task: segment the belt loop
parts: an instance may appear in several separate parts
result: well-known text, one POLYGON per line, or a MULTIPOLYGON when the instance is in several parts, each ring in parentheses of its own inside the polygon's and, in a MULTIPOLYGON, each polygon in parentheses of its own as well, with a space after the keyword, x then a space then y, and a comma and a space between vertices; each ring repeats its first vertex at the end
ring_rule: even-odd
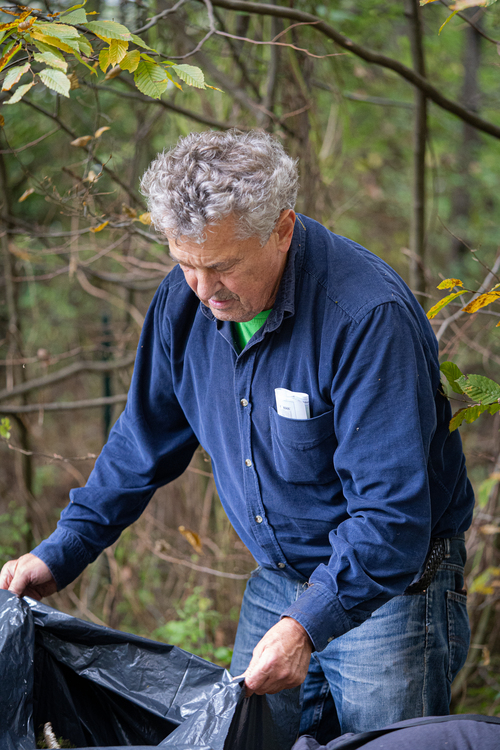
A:
POLYGON ((447 538, 443 541, 445 541, 445 558, 449 558, 451 554, 451 542, 450 538, 447 538))

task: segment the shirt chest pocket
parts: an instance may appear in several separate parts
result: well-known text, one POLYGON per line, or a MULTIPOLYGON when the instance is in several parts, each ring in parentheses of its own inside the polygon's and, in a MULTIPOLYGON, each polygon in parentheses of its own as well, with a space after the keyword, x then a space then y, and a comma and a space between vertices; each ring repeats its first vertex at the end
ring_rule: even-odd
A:
POLYGON ((337 446, 334 428, 334 411, 332 410, 319 416, 304 420, 298 420, 280 416, 274 408, 270 407, 270 416, 273 456, 278 475, 287 482, 299 484, 324 484, 334 481, 336 475, 333 465, 333 454, 337 446))

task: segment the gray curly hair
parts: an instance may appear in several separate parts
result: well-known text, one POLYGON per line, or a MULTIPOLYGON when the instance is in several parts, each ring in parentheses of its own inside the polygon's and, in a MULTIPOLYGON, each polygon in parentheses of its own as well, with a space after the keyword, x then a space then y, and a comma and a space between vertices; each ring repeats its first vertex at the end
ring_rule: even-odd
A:
POLYGON ((152 221, 157 231, 173 236, 177 240, 183 237, 200 244, 206 240, 206 225, 216 224, 232 214, 237 218, 237 239, 259 236, 262 246, 267 242, 282 211, 294 208, 298 186, 298 172, 295 160, 288 156, 279 142, 266 133, 254 131, 244 133, 236 130, 222 132, 205 131, 191 134, 179 140, 176 146, 158 155, 143 176, 140 189, 147 198, 152 221))

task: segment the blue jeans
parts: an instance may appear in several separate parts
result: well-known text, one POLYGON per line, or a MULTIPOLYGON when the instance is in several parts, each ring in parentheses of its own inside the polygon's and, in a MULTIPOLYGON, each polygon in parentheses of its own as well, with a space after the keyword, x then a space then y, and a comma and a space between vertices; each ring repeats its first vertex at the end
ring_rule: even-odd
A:
MULTIPOLYGON (((363 624, 331 642, 323 651, 313 653, 307 678, 302 687, 271 696, 274 716, 279 720, 281 703, 284 720, 281 731, 289 733, 292 744, 297 733, 314 735, 322 743, 347 732, 358 733, 419 716, 448 714, 452 681, 465 662, 470 640, 470 630, 463 587, 463 567, 466 556, 463 538, 445 539, 445 555, 432 582, 424 592, 397 596, 378 609, 363 624), (293 724, 290 719, 292 703, 302 706, 293 724)), ((307 584, 282 573, 260 567, 253 572, 244 595, 231 667, 233 677, 242 674, 250 662, 253 649, 269 628, 279 621, 281 613, 304 591, 307 584)))

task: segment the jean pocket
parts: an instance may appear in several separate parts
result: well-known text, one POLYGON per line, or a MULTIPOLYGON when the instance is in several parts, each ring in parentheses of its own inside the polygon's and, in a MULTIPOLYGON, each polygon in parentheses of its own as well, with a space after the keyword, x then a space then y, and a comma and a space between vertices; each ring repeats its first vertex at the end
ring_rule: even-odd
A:
POLYGON ((448 671, 448 678, 451 683, 465 663, 469 647, 470 639, 470 625, 467 610, 467 598, 464 594, 454 591, 447 591, 446 596, 448 639, 449 656, 448 671))
POLYGON ((333 465, 333 454, 337 446, 334 429, 333 410, 316 417, 304 420, 298 420, 280 416, 274 408, 270 407, 271 434, 274 460, 277 472, 281 478, 288 482, 299 484, 324 484, 334 481, 336 475, 333 465))

